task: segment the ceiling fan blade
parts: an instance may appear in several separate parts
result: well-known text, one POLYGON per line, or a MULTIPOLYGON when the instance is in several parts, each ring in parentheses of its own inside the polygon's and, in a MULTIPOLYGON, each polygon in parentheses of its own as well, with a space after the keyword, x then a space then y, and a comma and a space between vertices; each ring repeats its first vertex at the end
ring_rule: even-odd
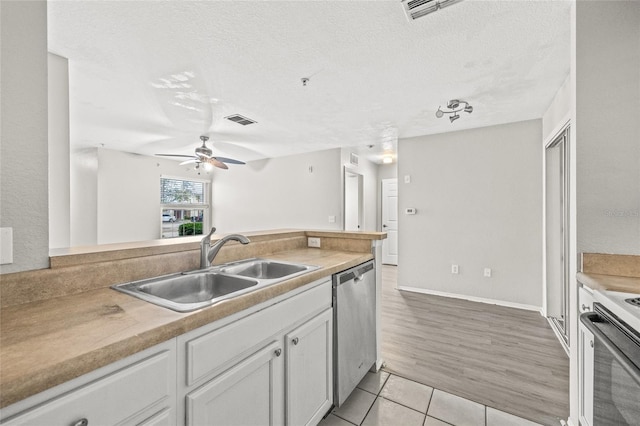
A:
POLYGON ((225 163, 234 164, 238 164, 242 165, 246 164, 246 163, 242 161, 224 157, 220 157, 216 156, 217 157, 212 157, 221 162, 225 163))
POLYGON ((193 156, 192 155, 188 155, 170 154, 154 154, 157 156, 175 157, 182 157, 189 158, 193 158, 193 156))
POLYGON ((184 161, 179 164, 180 165, 190 164, 199 162, 199 160, 195 158, 192 158, 192 159, 184 161))
POLYGON ((206 160, 207 163, 219 168, 224 169, 228 169, 228 166, 225 164, 212 157, 206 160))

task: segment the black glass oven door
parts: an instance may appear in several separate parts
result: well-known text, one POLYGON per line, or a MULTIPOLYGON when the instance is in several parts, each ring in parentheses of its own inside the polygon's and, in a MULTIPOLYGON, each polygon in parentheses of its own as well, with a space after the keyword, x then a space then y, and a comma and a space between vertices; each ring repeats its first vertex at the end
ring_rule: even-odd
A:
POLYGON ((640 426, 640 338, 633 330, 626 328, 624 324, 599 309, 598 313, 583 314, 581 321, 594 333, 594 367, 593 422, 594 426, 617 425, 622 426, 627 425, 640 426))

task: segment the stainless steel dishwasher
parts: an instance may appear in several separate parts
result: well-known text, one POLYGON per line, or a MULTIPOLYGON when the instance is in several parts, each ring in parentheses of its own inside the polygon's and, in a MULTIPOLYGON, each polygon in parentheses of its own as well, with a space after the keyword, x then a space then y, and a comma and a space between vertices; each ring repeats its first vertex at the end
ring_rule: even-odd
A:
POLYGON ((339 407, 346 399, 376 361, 376 317, 375 313, 376 297, 375 271, 373 261, 369 261, 333 276, 334 352, 334 404, 339 407))

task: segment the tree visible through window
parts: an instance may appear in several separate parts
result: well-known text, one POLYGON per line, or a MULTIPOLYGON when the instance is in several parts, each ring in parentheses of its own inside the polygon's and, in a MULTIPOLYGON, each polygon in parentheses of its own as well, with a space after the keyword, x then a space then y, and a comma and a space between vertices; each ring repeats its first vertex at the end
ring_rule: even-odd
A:
POLYGON ((190 181, 165 178, 161 178, 161 204, 204 204, 204 182, 190 181))
POLYGON ((204 221, 207 215, 208 207, 206 193, 207 185, 205 182, 193 181, 171 178, 161 178, 161 192, 160 196, 162 209, 161 215, 161 234, 162 238, 170 238, 183 236, 203 234, 204 221))

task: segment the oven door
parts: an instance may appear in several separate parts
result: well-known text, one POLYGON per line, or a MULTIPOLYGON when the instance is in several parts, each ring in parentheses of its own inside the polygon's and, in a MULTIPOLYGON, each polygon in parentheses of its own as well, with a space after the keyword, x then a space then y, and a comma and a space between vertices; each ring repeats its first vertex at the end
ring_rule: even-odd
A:
POLYGON ((582 314, 580 320, 594 335, 593 379, 593 426, 608 425, 640 425, 640 334, 632 329, 601 305, 596 303, 593 312, 582 314))

